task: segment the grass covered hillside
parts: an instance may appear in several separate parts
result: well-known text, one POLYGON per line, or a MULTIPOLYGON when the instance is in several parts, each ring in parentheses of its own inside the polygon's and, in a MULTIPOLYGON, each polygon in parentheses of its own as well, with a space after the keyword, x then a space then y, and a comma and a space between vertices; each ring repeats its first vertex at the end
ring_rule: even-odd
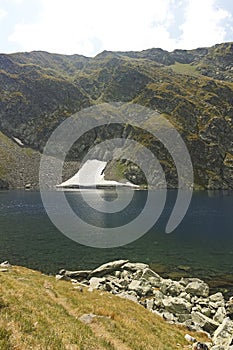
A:
MULTIPOLYGON (((188 342, 183 338, 187 331, 184 328, 168 324, 160 317, 150 312, 141 306, 131 301, 118 297, 106 292, 96 291, 89 292, 86 287, 82 287, 82 291, 69 282, 61 281, 56 281, 54 277, 44 275, 38 272, 21 267, 14 267, 5 272, 0 272, 0 350, 7 350, 86 350, 162 350, 189 349, 188 342), (86 320, 85 315, 91 313, 97 315, 89 324, 86 320)), ((194 333, 200 341, 207 341, 206 336, 194 333)))

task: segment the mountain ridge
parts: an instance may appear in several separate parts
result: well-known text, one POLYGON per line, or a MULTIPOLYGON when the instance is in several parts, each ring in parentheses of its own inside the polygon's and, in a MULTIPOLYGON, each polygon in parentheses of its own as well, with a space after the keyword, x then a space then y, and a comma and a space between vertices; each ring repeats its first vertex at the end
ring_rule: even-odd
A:
MULTIPOLYGON (((195 185, 198 188, 214 189, 221 188, 233 188, 232 172, 233 162, 233 43, 222 43, 209 48, 200 48, 192 50, 175 50, 171 52, 154 48, 137 52, 120 52, 104 51, 92 58, 79 55, 62 55, 39 51, 27 53, 0 54, 0 130, 9 138, 16 137, 23 141, 25 146, 41 153, 52 131, 69 116, 85 108, 107 102, 124 102, 135 103, 157 111, 165 116, 180 132, 189 150, 194 167, 195 185)), ((162 145, 158 146, 154 140, 148 143, 149 137, 142 135, 136 139, 143 143, 157 154, 161 154, 162 145)), ((90 146, 84 137, 76 146, 76 160, 81 161, 81 154, 78 150, 83 147, 87 150, 90 146)), ((169 187, 176 187, 174 167, 168 164, 166 174, 171 173, 169 187)), ((17 186, 10 178, 9 171, 5 170, 0 178, 12 187, 17 186)), ((130 180, 135 176, 129 163, 123 169, 124 175, 130 180)), ((94 142, 102 141, 103 135, 97 131, 94 142)), ((135 182, 139 183, 142 175, 137 168, 135 182)), ((165 163, 171 162, 167 159, 161 161, 165 163)))

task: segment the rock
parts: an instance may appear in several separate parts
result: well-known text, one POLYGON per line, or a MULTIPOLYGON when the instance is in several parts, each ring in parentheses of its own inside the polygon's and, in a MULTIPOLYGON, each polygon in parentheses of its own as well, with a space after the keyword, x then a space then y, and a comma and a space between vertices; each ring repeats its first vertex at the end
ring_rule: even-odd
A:
MULTIPOLYGON (((221 345, 228 350, 232 341, 233 327, 233 321, 225 317, 228 315, 233 316, 233 297, 226 304, 224 299, 223 294, 219 292, 209 296, 209 286, 202 280, 195 278, 183 278, 179 281, 175 281, 171 279, 163 279, 145 264, 135 263, 129 263, 128 260, 119 260, 102 265, 98 268, 92 271, 85 270, 81 271, 75 271, 61 270, 56 277, 57 279, 74 281, 76 290, 82 292, 82 286, 89 286, 88 291, 92 291, 96 289, 104 290, 121 297, 138 303, 152 312, 161 316, 169 322, 182 324, 190 330, 205 331, 214 336, 215 341, 214 346, 219 350, 221 345), (81 278, 81 282, 76 281, 81 278)), ((203 346, 211 347, 207 344, 195 342, 195 349, 207 349, 203 346)), ((91 322, 96 315, 91 314, 89 315, 84 315, 84 322, 91 322)), ((4 262, 2 266, 7 266, 8 262, 4 262)))
POLYGON ((178 314, 177 316, 178 322, 183 323, 188 322, 186 321, 191 320, 191 314, 185 313, 187 314, 178 314))
POLYGON ((202 298, 196 298, 194 303, 197 304, 202 307, 208 307, 209 305, 209 300, 210 299, 206 298, 200 297, 202 298))
POLYGON ((231 318, 232 320, 233 318, 233 300, 230 299, 226 304, 226 308, 227 316, 231 318))
POLYGON ((225 318, 221 325, 216 329, 213 335, 213 338, 212 338, 214 345, 217 345, 227 347, 231 345, 232 345, 233 337, 233 321, 229 318, 225 318))
POLYGON ((128 263, 124 264, 124 270, 129 270, 127 271, 135 272, 139 270, 144 270, 150 267, 149 266, 148 264, 140 263, 134 263, 126 262, 128 263))
POLYGON ((209 350, 207 345, 203 343, 199 342, 196 342, 193 346, 193 350, 209 350))
POLYGON ((153 310, 154 306, 154 299, 152 298, 150 299, 146 299, 146 308, 151 311, 153 310))
POLYGON ((121 271, 118 270, 114 272, 114 276, 118 278, 122 277, 121 276, 121 271))
POLYGON ((157 279, 155 280, 161 281, 162 278, 155 272, 152 270, 148 268, 144 268, 146 269, 143 269, 142 278, 146 279, 146 280, 150 281, 150 278, 157 279))
POLYGON ((174 315, 172 313, 168 312, 164 312, 163 314, 163 318, 167 321, 170 322, 174 322, 176 319, 174 315))
POLYGON ((90 272, 92 273, 89 274, 89 278, 94 277, 102 277, 107 274, 109 274, 114 271, 118 270, 120 268, 128 262, 128 260, 118 260, 116 261, 115 261, 104 264, 97 268, 90 272))
POLYGON ((184 299, 176 297, 172 298, 173 297, 168 297, 164 299, 163 298, 162 302, 165 309, 170 312, 176 315, 179 314, 183 314, 192 312, 191 311, 192 305, 184 299))
POLYGON ((146 280, 142 280, 143 279, 139 280, 132 280, 128 287, 128 290, 132 290, 134 291, 140 296, 152 295, 153 293, 152 288, 151 290, 151 286, 146 280))
POLYGON ((98 289, 102 286, 105 284, 103 283, 107 280, 104 278, 92 277, 89 281, 89 287, 93 289, 98 289))
POLYGON ((130 300, 134 302, 137 302, 138 304, 138 298, 136 293, 134 292, 122 292, 116 295, 122 298, 130 300))
POLYGON ((192 282, 191 282, 187 285, 185 289, 186 293, 188 293, 192 295, 197 296, 208 297, 209 293, 209 288, 208 284, 200 280, 196 280, 192 282))
POLYGON ((162 281, 160 287, 161 292, 164 294, 174 296, 178 296, 185 290, 184 286, 182 286, 179 282, 170 280, 171 279, 165 279, 163 280, 162 281))
POLYGON ((220 292, 213 294, 209 296, 209 300, 212 302, 220 302, 224 304, 224 298, 222 293, 220 292))
POLYGON ((4 268, 10 268, 13 266, 7 261, 5 261, 1 263, 0 266, 4 268))
POLYGON ((213 320, 219 323, 220 325, 226 317, 227 313, 225 307, 219 307, 213 318, 213 320))
POLYGON ((74 290, 81 292, 83 292, 83 288, 80 286, 74 286, 74 290))
POLYGON ((162 301, 164 297, 164 295, 160 292, 162 291, 156 290, 153 291, 154 301, 154 305, 156 308, 160 308, 163 307, 162 301))
POLYGON ((191 314, 193 322, 199 326, 204 330, 210 334, 213 334, 215 330, 219 327, 219 324, 210 318, 206 316, 199 312, 195 312, 193 310, 191 314))
POLYGON ((64 275, 57 274, 56 277, 55 275, 56 280, 60 281, 59 280, 69 281, 72 280, 68 277, 64 275))
MULTIPOLYGON (((202 308, 201 308, 200 312, 204 315, 211 318, 212 314, 211 308, 210 310, 208 307, 204 307, 202 308)), ((217 319, 216 322, 218 322, 217 319)))
POLYGON ((195 343, 196 341, 196 339, 188 334, 187 335, 186 333, 185 338, 188 342, 195 343))
POLYGON ((0 190, 8 190, 9 189, 9 185, 8 181, 1 179, 0 180, 0 190))
POLYGON ((92 314, 84 314, 80 317, 79 318, 80 321, 86 324, 90 324, 97 315, 90 313, 92 314))
POLYGON ((9 270, 5 268, 0 268, 0 272, 8 272, 9 270))
POLYGON ((190 302, 191 302, 191 298, 190 294, 186 293, 187 292, 182 292, 180 295, 180 297, 190 302))
POLYGON ((85 279, 90 275, 91 271, 92 270, 86 270, 74 271, 62 270, 58 273, 61 274, 66 275, 68 277, 73 278, 79 280, 85 279))

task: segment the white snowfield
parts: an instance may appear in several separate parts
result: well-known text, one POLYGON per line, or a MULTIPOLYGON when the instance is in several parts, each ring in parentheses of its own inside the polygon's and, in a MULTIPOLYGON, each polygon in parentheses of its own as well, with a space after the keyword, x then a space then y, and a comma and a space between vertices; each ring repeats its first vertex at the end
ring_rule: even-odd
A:
POLYGON ((20 139, 16 137, 12 137, 15 142, 20 146, 24 146, 24 144, 20 139))
POLYGON ((104 171, 106 167, 107 162, 94 159, 95 160, 87 160, 78 172, 72 177, 66 181, 56 186, 59 188, 68 188, 73 186, 76 187, 80 186, 81 187, 91 188, 92 187, 107 187, 118 186, 116 187, 123 186, 128 187, 139 188, 140 187, 128 181, 124 182, 120 182, 109 180, 104 180, 104 171))

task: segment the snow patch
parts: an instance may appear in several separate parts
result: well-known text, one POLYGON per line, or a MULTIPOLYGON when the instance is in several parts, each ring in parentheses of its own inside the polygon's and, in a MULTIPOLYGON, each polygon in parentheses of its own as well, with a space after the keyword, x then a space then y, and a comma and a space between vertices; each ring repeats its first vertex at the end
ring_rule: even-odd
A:
POLYGON ((98 186, 102 187, 115 186, 124 186, 137 188, 140 187, 128 181, 124 182, 119 182, 111 180, 104 180, 104 171, 106 167, 107 162, 94 159, 95 160, 87 160, 78 172, 72 177, 66 181, 56 186, 59 188, 63 188, 75 186, 74 187, 82 186, 80 187, 94 187, 98 186))
POLYGON ((15 142, 20 146, 24 146, 24 144, 20 139, 16 137, 12 137, 15 142))

